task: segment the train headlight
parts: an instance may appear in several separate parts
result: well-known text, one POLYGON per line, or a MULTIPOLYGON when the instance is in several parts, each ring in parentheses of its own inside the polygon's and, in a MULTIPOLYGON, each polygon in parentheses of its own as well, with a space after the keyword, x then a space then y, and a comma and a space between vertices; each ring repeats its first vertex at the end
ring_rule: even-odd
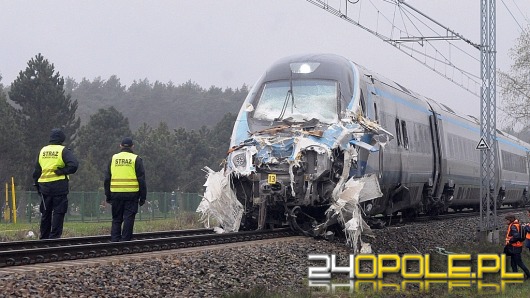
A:
POLYGON ((235 166, 238 167, 242 168, 246 167, 246 156, 244 152, 242 153, 236 154, 232 159, 235 166))
POLYGON ((290 63, 290 66, 292 73, 298 73, 305 74, 314 72, 318 67, 321 64, 317 62, 304 62, 300 63, 290 63))
POLYGON ((231 153, 227 159, 229 166, 237 172, 244 175, 248 175, 255 171, 255 167, 253 166, 252 161, 253 156, 257 151, 255 146, 247 146, 249 147, 244 147, 237 150, 231 153))

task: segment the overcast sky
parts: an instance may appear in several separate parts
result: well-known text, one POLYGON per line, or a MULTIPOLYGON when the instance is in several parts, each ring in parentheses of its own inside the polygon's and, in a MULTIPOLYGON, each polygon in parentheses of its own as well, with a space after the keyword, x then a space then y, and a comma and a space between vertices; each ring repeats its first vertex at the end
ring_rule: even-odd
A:
MULTIPOLYGON (((449 82, 373 35, 347 22, 304 0, 200 0, 136 1, 132 0, 92 1, 0 0, 0 73, 3 86, 9 86, 26 66, 28 61, 39 53, 53 63, 62 76, 71 77, 78 81, 100 77, 105 80, 115 74, 127 87, 135 80, 147 78, 151 82, 172 82, 177 85, 191 80, 205 88, 212 86, 237 88, 245 84, 252 86, 269 65, 280 58, 294 54, 323 52, 340 54, 421 94, 428 96, 469 114, 478 115, 480 99, 449 82)), ((475 42, 480 44, 480 0, 409 0, 408 3, 437 21, 475 42)), ((507 71, 512 63, 507 51, 513 47, 521 32, 520 26, 527 27, 530 16, 530 0, 497 0, 497 67, 507 71)), ((360 4, 380 3, 384 0, 361 0, 360 4)), ((469 46, 468 50, 478 58, 480 52, 469 46)), ((479 75, 480 66, 477 62, 474 74, 479 75)))

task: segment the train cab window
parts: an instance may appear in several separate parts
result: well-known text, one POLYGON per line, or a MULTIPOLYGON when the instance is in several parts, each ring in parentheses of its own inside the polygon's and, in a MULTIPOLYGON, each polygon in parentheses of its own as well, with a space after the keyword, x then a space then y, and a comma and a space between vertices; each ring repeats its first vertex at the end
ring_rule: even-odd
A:
POLYGON ((374 106, 375 120, 378 124, 379 123, 379 119, 378 114, 377 105, 374 101, 374 106))
POLYGON ((396 134, 397 145, 400 146, 401 146, 402 142, 401 135, 401 131, 400 120, 396 118, 395 122, 396 134))
POLYGON ((316 79, 302 79, 300 80, 281 80, 268 82, 264 83, 252 116, 253 119, 269 121, 276 121, 280 122, 290 118, 290 122, 306 122, 314 118, 318 119, 320 122, 330 124, 338 122, 339 118, 338 112, 339 87, 337 82, 332 80, 316 79))
POLYGON ((407 131, 406 122, 402 120, 401 119, 401 124, 403 137, 402 144, 403 142, 403 146, 405 149, 409 149, 408 135, 407 131))

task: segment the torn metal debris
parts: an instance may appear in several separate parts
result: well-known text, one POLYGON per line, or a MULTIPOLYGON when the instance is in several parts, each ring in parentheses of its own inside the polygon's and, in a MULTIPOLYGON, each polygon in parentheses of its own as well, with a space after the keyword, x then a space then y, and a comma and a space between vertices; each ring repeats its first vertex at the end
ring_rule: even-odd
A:
POLYGON ((215 218, 226 231, 238 231, 240 221, 245 228, 264 228, 271 222, 276 226, 289 225, 307 235, 327 237, 331 235, 328 228, 336 224, 340 225, 349 245, 357 249, 369 250, 369 244, 361 242, 360 235, 369 231, 369 227, 364 221, 360 203, 382 196, 376 174, 362 175, 365 164, 359 159, 360 151, 375 153, 385 144, 380 142, 366 143, 364 137, 368 131, 378 131, 380 139, 386 141, 392 138, 391 134, 382 129, 375 123, 369 123, 370 130, 363 126, 351 122, 345 124, 335 124, 322 131, 321 136, 304 132, 301 127, 291 126, 283 126, 257 132, 229 152, 225 169, 219 172, 209 171, 204 198, 197 211, 202 213, 202 219, 206 224, 211 216, 215 218), (313 208, 321 210, 320 216, 315 216, 305 210, 313 208), (334 174, 335 181, 326 178, 334 174))
POLYGON ((206 184, 205 182, 206 191, 196 211, 202 214, 200 221, 204 223, 209 229, 210 225, 210 218, 215 219, 223 230, 215 230, 221 232, 238 232, 243 212, 243 207, 237 199, 234 191, 230 185, 230 176, 226 176, 221 172, 216 172, 207 167, 204 167, 208 174, 206 184))

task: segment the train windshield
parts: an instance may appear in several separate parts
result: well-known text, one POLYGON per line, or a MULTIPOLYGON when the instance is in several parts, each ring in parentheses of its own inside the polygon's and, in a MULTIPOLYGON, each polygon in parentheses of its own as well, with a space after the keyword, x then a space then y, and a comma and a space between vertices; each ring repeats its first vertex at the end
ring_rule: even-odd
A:
POLYGON ((253 118, 261 120, 281 121, 288 118, 293 122, 304 122, 315 118, 324 123, 336 123, 338 120, 338 85, 336 81, 329 80, 308 79, 304 80, 290 80, 274 81, 265 83, 254 112, 253 118))

